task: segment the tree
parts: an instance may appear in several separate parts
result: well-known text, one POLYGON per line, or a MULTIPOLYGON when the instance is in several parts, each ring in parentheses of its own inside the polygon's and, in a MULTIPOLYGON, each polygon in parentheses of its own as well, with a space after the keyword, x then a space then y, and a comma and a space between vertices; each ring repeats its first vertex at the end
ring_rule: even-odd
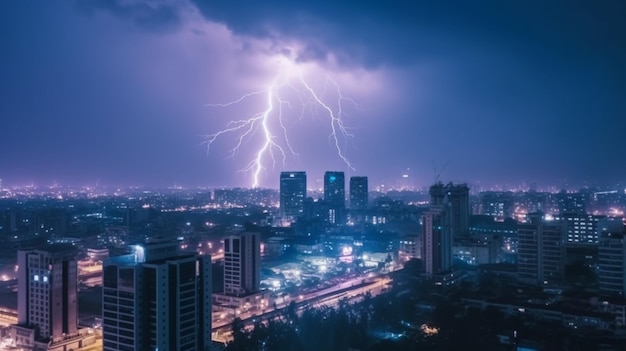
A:
POLYGON ((296 323, 298 319, 297 311, 297 307, 295 302, 293 301, 291 301, 288 306, 287 311, 287 318, 292 322, 296 323))

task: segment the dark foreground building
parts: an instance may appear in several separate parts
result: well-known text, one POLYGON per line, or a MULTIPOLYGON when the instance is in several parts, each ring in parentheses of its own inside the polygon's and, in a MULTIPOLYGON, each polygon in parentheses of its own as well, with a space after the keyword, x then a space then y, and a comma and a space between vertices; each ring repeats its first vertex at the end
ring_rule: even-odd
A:
POLYGON ((211 256, 200 256, 194 253, 178 252, 178 241, 154 241, 133 246, 131 254, 110 258, 104 262, 103 273, 103 350, 160 350, 167 351, 180 350, 199 351, 208 350, 211 344, 211 256))

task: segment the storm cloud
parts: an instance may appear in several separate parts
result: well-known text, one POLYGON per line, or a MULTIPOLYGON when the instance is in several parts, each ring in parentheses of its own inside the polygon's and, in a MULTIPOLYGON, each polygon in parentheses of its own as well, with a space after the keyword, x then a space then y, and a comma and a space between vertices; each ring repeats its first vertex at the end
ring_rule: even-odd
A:
MULTIPOLYGON (((433 181, 433 165, 451 161, 441 179, 471 182, 475 187, 530 182, 562 186, 623 181, 626 168, 620 161, 622 133, 626 126, 626 3, 622 1, 391 1, 251 1, 89 0, 57 3, 26 1, 0 1, 0 130, 0 177, 8 184, 43 182, 173 185, 249 186, 249 175, 239 172, 251 160, 245 151, 231 158, 232 138, 214 146, 207 156, 204 137, 264 108, 262 98, 234 110, 207 108, 208 104, 222 103, 268 86, 277 73, 276 57, 288 56, 304 66, 314 67, 316 76, 337 78, 346 94, 358 100, 360 108, 352 112, 346 122, 354 133, 348 153, 356 171, 346 169, 333 152, 320 119, 289 116, 293 128, 292 141, 301 143, 298 157, 285 166, 289 170, 306 170, 314 188, 326 169, 346 170, 349 175, 368 175, 372 184, 394 185, 409 167, 413 186, 426 186, 433 181)), ((260 185, 275 188, 281 166, 267 166, 260 185)), ((251 141, 245 145, 252 149, 258 145, 251 141)))

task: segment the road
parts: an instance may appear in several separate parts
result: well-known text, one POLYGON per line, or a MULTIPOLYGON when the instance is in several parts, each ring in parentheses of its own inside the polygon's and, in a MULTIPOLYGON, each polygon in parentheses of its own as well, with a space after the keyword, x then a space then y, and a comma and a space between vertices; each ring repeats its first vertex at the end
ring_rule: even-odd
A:
MULTIPOLYGON (((262 310, 253 309, 236 315, 239 318, 246 324, 246 329, 252 328, 253 323, 253 319, 270 319, 275 317, 293 301, 297 304, 297 313, 300 314, 308 307, 319 307, 323 306, 336 307, 342 299, 347 299, 347 303, 354 303, 361 302, 369 291, 372 297, 381 294, 388 290, 391 279, 387 276, 377 276, 379 277, 365 279, 362 277, 356 278, 325 289, 307 294, 294 296, 286 296, 281 303, 276 303, 276 309, 271 306, 262 310)), ((232 340, 231 329, 231 325, 235 316, 229 314, 222 318, 213 319, 213 340, 217 342, 226 343, 232 340)))
POLYGON ((8 309, 4 308, 0 308, 0 326, 8 326, 12 324, 16 324, 17 322, 17 311, 15 310, 8 309))

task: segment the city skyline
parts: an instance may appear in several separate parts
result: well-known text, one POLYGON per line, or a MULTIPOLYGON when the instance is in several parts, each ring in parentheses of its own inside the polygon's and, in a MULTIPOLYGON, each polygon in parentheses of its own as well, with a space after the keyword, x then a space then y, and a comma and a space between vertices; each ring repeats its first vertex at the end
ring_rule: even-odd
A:
POLYGON ((277 0, 261 4, 148 1, 86 1, 51 4, 27 1, 0 3, 0 21, 4 29, 0 38, 0 116, 3 135, 0 141, 1 177, 5 185, 47 184, 251 187, 251 172, 244 173, 264 139, 258 133, 247 139, 238 153, 230 153, 238 138, 234 135, 216 141, 207 153, 207 137, 268 107, 261 95, 240 106, 215 108, 253 92, 267 91, 269 83, 288 68, 302 72, 314 87, 323 89, 331 78, 341 89, 342 95, 356 102, 345 109, 342 122, 351 136, 340 140, 341 150, 350 162, 346 163, 328 137, 328 118, 317 108, 285 107, 285 124, 293 149, 284 162, 264 159, 257 186, 277 189, 280 171, 307 171, 310 187, 318 187, 326 170, 344 171, 346 176, 367 176, 372 184, 400 184, 407 173, 413 187, 426 187, 439 179, 472 184, 550 184, 560 187, 620 183, 626 166, 620 164, 619 133, 625 126, 626 65, 624 4, 618 2, 550 4, 535 2, 516 4, 491 1, 478 6, 462 3, 436 4, 403 2, 382 6, 367 2, 287 2, 277 0))

